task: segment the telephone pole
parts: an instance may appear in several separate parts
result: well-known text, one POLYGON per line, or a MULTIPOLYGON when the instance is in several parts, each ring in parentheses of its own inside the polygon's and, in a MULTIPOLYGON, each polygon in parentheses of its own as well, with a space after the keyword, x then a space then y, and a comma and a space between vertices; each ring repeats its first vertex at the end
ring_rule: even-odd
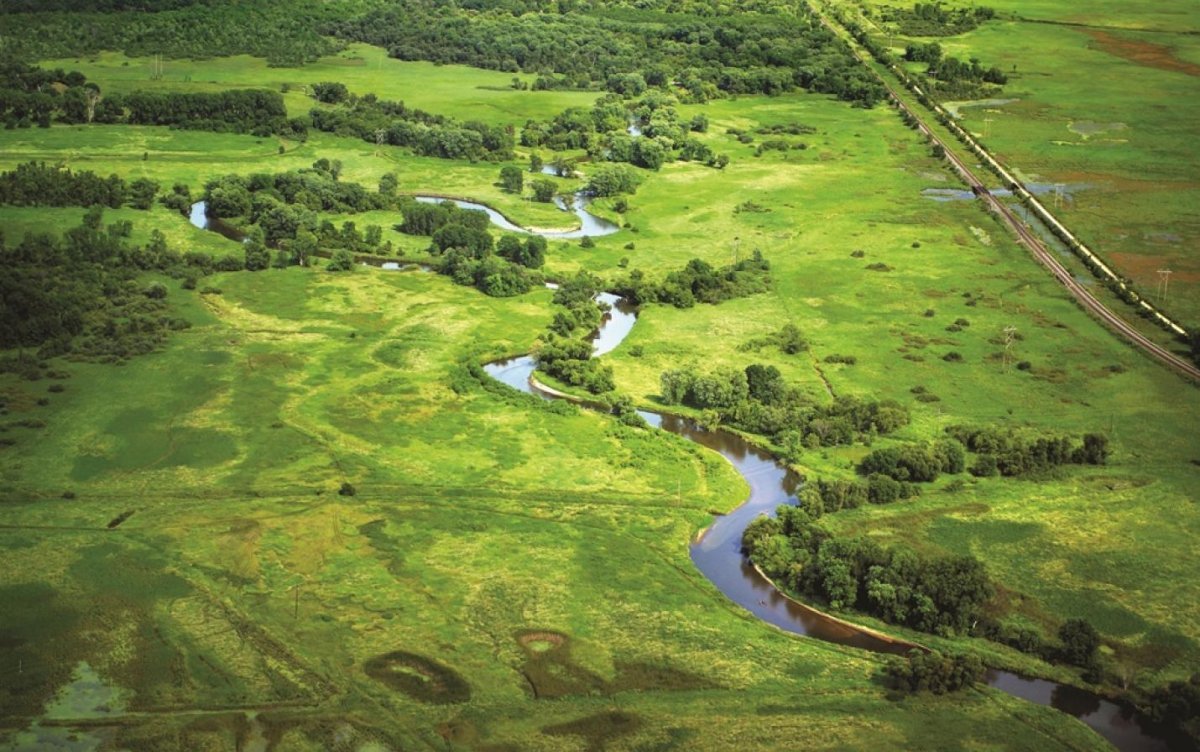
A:
POLYGON ((1017 331, 1015 326, 1009 325, 1004 328, 1004 342, 1003 365, 1004 370, 1007 370, 1011 361, 1011 350, 1017 331))
POLYGON ((1054 186, 1055 208, 1061 208, 1062 206, 1065 193, 1065 183, 1056 183, 1054 186))
POLYGON ((1165 302, 1168 296, 1169 290, 1169 283, 1170 275, 1173 274, 1173 270, 1167 269, 1160 269, 1156 271, 1159 276, 1158 288, 1158 295, 1160 303, 1165 302))

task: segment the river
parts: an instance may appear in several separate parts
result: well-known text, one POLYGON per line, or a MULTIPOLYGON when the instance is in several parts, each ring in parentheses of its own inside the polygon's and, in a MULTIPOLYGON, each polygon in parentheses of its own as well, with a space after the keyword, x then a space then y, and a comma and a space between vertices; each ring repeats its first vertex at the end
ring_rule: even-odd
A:
MULTIPOLYGON (((747 524, 760 514, 772 514, 779 504, 794 504, 801 479, 769 453, 736 434, 722 430, 708 431, 687 418, 643 410, 637 411, 651 426, 686 438, 719 453, 743 476, 751 490, 746 502, 717 520, 689 546, 693 564, 727 597, 762 620, 788 632, 880 653, 902 654, 913 646, 842 621, 786 597, 748 562, 741 549, 741 536, 747 524)), ((1041 679, 1031 679, 1005 671, 989 670, 987 684, 1008 694, 1076 716, 1123 752, 1166 752, 1172 748, 1166 738, 1144 728, 1131 708, 1123 707, 1086 690, 1041 679)), ((614 350, 633 328, 638 313, 622 299, 607 292, 596 298, 611 307, 592 339, 594 354, 598 356, 614 350)), ((488 375, 518 390, 549 400, 559 397, 540 387, 534 378, 535 358, 527 355, 484 365, 488 375)))

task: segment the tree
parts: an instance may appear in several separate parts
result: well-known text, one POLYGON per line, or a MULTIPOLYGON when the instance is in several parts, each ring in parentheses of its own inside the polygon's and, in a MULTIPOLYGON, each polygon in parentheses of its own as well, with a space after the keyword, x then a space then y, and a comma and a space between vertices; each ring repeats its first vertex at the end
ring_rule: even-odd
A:
POLYGON ((296 264, 302 266, 307 266, 308 260, 318 249, 318 243, 316 235, 308 229, 302 228, 297 231, 295 239, 291 243, 289 247, 291 255, 291 261, 296 264))
POLYGON ((523 188, 523 173, 518 167, 511 165, 506 165, 500 169, 500 181, 502 189, 510 193, 519 194, 523 188))
POLYGON ((261 229, 255 228, 247 238, 244 244, 244 255, 245 259, 244 266, 247 271, 258 271, 268 268, 271 262, 270 254, 265 242, 264 236, 261 229))
POLYGON ((353 267, 354 261, 353 255, 348 251, 344 249, 339 249, 333 253, 331 260, 327 265, 327 270, 333 272, 351 271, 353 267))
POLYGON ((380 177, 378 192, 382 195, 390 197, 394 196, 398 186, 398 181, 397 176, 393 173, 387 173, 380 177))
POLYGON ((636 191, 640 180, 635 170, 628 165, 620 164, 604 164, 591 171, 585 190, 592 195, 602 197, 613 196, 623 193, 632 193, 636 191))
POLYGON ((142 210, 147 210, 151 208, 159 189, 159 183, 145 178, 139 178, 129 184, 129 197, 130 203, 134 208, 142 210))
POLYGON ((536 179, 531 182, 531 186, 534 200, 543 203, 550 203, 557 191, 557 186, 553 181, 546 179, 536 179))
POLYGON ((348 98, 349 94, 347 87, 343 84, 338 82, 321 82, 313 85, 312 89, 314 98, 322 102, 330 104, 336 104, 344 101, 348 98))
POLYGON ((544 165, 543 157, 536 153, 532 153, 530 156, 530 163, 529 172, 537 174, 541 173, 544 165))
POLYGON ((1061 656, 1069 663, 1080 666, 1087 667, 1094 663, 1095 655, 1100 643, 1099 635, 1089 622, 1082 619, 1069 619, 1060 627, 1058 635, 1062 643, 1061 656))

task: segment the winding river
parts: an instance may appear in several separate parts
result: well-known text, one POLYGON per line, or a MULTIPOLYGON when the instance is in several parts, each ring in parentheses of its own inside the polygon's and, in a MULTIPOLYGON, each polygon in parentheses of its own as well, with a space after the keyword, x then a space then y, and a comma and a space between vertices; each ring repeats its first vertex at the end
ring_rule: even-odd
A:
MULTIPOLYGON (((744 477, 751 490, 747 500, 729 514, 721 516, 689 546, 693 564, 728 598, 767 623, 793 633, 881 653, 901 654, 914 646, 843 621, 786 597, 748 562, 741 549, 741 535, 748 523, 761 513, 773 514, 779 504, 795 504, 800 478, 765 451, 733 433, 721 430, 709 431, 680 416, 641 410, 637 411, 652 426, 686 438, 719 453, 744 477)), ((987 676, 988 685, 1012 695, 1077 717, 1123 752, 1165 752, 1172 748, 1167 739, 1143 728, 1133 711, 1085 690, 1041 679, 1031 679, 1004 671, 990 670, 987 676)), ((616 295, 602 292, 596 299, 611 306, 593 337, 593 354, 598 356, 614 350, 633 329, 637 311, 616 295)), ((483 368, 490 376, 518 390, 549 400, 560 397, 539 384, 534 376, 536 361, 528 355, 489 363, 483 368)))
MULTIPOLYGON (((749 499, 730 513, 719 517, 690 546, 690 557, 698 569, 728 598, 763 621, 789 632, 880 653, 902 654, 913 645, 843 621, 786 597, 747 561, 741 550, 741 536, 747 524, 761 513, 772 514, 779 504, 794 504, 801 479, 769 453, 731 432, 706 430, 687 418, 639 409, 639 414, 653 427, 673 433, 719 453, 743 476, 750 487, 749 499)), ((1030 679, 1006 671, 989 670, 987 684, 1011 695, 1074 715, 1123 752, 1168 752, 1175 746, 1167 737, 1140 721, 1134 711, 1085 690, 1041 679, 1030 679)), ((616 348, 632 330, 637 318, 636 309, 612 293, 601 293, 596 299, 610 307, 592 338, 594 356, 604 355, 616 348)), ((517 390, 549 400, 561 397, 539 384, 534 377, 536 361, 527 355, 486 364, 486 374, 517 390)), ((535 232, 550 239, 616 232, 616 226, 587 213, 579 201, 573 209, 585 227, 570 233, 535 232), (607 232, 584 233, 591 226, 584 216, 613 228, 607 232)), ((192 206, 191 223, 241 242, 243 235, 230 225, 206 216, 203 201, 192 206)), ((511 232, 532 232, 514 224, 488 206, 468 201, 454 200, 461 207, 486 211, 494 224, 511 232)), ((417 197, 426 202, 447 200, 435 197, 417 197)))
POLYGON ((461 199, 422 195, 415 196, 416 200, 423 203, 440 203, 447 200, 461 208, 486 212, 493 225, 510 232, 539 235, 548 239, 577 239, 586 236, 594 238, 614 234, 620 229, 617 224, 586 211, 591 199, 581 191, 569 197, 555 196, 554 203, 561 211, 574 214, 581 224, 577 229, 560 231, 552 230, 532 230, 517 225, 492 207, 479 203, 461 199))

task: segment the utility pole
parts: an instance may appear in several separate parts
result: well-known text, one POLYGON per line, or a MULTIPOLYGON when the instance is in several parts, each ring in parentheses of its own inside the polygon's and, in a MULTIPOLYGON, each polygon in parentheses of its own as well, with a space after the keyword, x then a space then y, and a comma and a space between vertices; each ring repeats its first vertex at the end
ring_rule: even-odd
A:
POLYGON ((1166 301, 1169 291, 1169 283, 1170 275, 1173 274, 1173 270, 1167 269, 1159 269, 1157 272, 1159 276, 1158 290, 1159 292, 1159 302, 1162 303, 1166 301))
POLYGON ((1055 208, 1061 208, 1062 206, 1065 193, 1065 183, 1056 183, 1054 187, 1055 203, 1055 208))
POLYGON ((740 236, 735 236, 732 245, 732 256, 733 266, 737 264, 738 260, 740 245, 740 236))
POLYGON ((988 117, 983 119, 984 126, 983 133, 983 137, 987 138, 990 134, 991 124, 995 119, 988 117))
POLYGON ((1017 330, 1015 326, 1009 325, 1004 328, 1004 343, 1003 368, 1007 370, 1011 360, 1011 350, 1017 330))
POLYGON ((376 147, 376 156, 378 156, 380 149, 384 142, 386 135, 386 129, 380 128, 374 132, 376 147))

